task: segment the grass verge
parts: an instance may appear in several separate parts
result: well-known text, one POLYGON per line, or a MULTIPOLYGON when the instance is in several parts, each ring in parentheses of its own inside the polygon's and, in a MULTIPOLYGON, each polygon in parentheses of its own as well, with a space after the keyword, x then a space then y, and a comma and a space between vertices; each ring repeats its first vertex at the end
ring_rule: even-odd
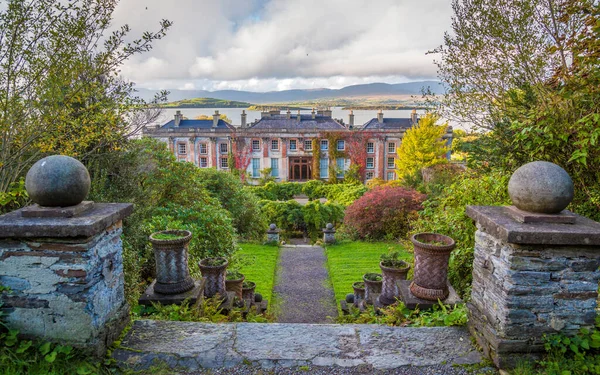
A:
POLYGON ((272 302, 272 294, 275 281, 275 275, 279 253, 279 247, 270 245, 265 245, 249 243, 240 243, 241 250, 238 253, 245 259, 249 260, 248 264, 242 266, 240 270, 245 276, 245 280, 256 282, 256 292, 260 293, 264 299, 268 300, 270 305, 272 302))
POLYGON ((327 265, 329 274, 337 302, 342 299, 345 299, 346 294, 353 292, 352 283, 358 281, 362 281, 363 274, 370 272, 375 272, 380 273, 379 263, 381 254, 387 253, 390 249, 401 252, 400 259, 412 262, 413 254, 406 251, 402 245, 396 243, 368 242, 355 241, 326 246, 327 265))

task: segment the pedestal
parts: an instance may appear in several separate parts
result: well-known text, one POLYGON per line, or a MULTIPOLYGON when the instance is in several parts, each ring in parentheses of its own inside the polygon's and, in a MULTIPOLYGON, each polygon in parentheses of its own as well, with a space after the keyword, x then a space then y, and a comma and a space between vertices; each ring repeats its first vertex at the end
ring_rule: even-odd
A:
POLYGON ((95 203, 93 207, 73 217, 24 217, 19 210, 0 216, 0 284, 11 288, 11 292, 2 294, 4 318, 8 326, 24 335, 86 349, 97 355, 103 355, 108 347, 117 338, 128 321, 128 307, 125 301, 121 234, 122 230, 122 219, 130 214, 133 208, 132 204, 109 204, 95 203))
POLYGON ((514 213, 507 207, 467 206, 467 214, 478 224, 475 239, 472 294, 469 308, 469 328, 486 355, 500 368, 512 368, 522 359, 541 357, 543 353, 543 335, 558 333, 573 337, 582 327, 590 328, 594 326, 600 276, 600 224, 578 215, 572 224, 530 222, 525 224, 514 218, 514 213))

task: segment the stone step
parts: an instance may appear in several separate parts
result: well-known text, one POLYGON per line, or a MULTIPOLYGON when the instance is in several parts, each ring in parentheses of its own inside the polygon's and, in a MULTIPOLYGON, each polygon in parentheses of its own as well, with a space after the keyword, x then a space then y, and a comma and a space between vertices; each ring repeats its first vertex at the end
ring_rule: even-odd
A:
POLYGON ((308 324, 292 324, 276 323, 272 324, 242 323, 218 324, 168 321, 137 320, 120 345, 112 355, 123 368, 144 369, 162 362, 173 368, 189 371, 194 371, 204 368, 226 368, 248 363, 266 369, 280 367, 313 366, 369 367, 376 369, 392 369, 410 366, 427 366, 465 364, 479 364, 482 360, 481 355, 473 346, 466 328, 456 327, 409 328, 372 325, 308 324))

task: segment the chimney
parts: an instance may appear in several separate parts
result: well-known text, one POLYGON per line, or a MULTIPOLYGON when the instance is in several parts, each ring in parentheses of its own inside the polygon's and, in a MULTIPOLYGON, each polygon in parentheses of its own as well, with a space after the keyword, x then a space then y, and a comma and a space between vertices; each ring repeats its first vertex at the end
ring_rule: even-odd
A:
POLYGON ((349 127, 353 127, 354 125, 354 117, 353 110, 350 110, 349 119, 349 127))
POLYGON ((297 122, 300 122, 301 120, 301 116, 300 109, 298 109, 297 116, 297 122))
POLYGON ((220 120, 220 115, 218 110, 215 110, 215 113, 213 115, 213 126, 211 127, 216 128, 218 126, 219 118, 220 120))
POLYGON ((411 120, 413 125, 415 125, 417 124, 419 119, 418 120, 418 115, 416 109, 413 109, 411 115, 411 120))
POLYGON ((311 113, 312 117, 312 119, 315 119, 316 118, 315 109, 313 108, 311 113))
POLYGON ((377 114, 377 119, 379 123, 383 123, 383 113, 381 109, 380 109, 378 113, 377 114))
POLYGON ((289 109, 289 107, 286 113, 286 117, 288 120, 291 119, 291 111, 289 109))
POLYGON ((174 116, 174 125, 175 127, 179 127, 181 121, 183 116, 182 115, 180 110, 177 110, 175 115, 174 116))
POLYGON ((245 112, 245 110, 243 110, 241 116, 241 128, 246 128, 247 116, 245 112))

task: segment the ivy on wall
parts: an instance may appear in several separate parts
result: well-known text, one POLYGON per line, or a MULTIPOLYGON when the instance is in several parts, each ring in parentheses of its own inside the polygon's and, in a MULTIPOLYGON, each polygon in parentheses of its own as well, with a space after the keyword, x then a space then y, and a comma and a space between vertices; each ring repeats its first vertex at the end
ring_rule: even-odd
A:
POLYGON ((316 179, 320 179, 320 167, 321 151, 319 142, 319 138, 313 138, 312 141, 313 166, 313 178, 316 179))

